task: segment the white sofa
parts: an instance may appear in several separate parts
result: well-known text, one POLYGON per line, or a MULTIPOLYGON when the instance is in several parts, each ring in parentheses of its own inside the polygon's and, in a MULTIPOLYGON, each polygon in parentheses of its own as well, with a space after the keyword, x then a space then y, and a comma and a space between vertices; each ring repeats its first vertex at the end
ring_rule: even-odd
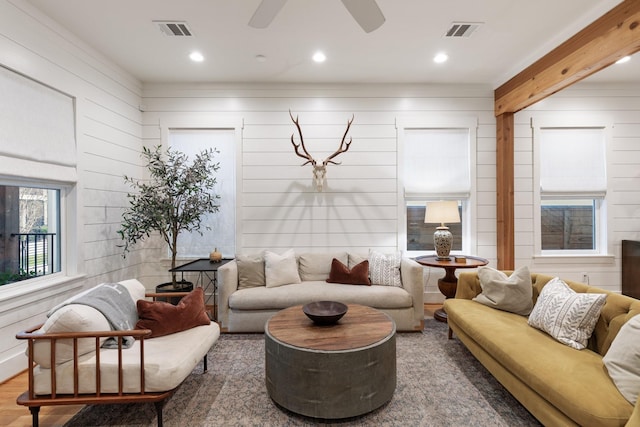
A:
MULTIPOLYGON (((34 426, 38 426, 38 413, 40 406, 71 404, 84 404, 150 402, 157 404, 158 426, 162 425, 162 404, 203 359, 206 372, 206 354, 219 337, 220 331, 218 323, 212 322, 167 335, 149 338, 153 331, 146 329, 137 329, 114 331, 102 312, 90 306, 72 302, 89 291, 73 296, 51 314, 43 325, 18 334, 16 338, 28 340, 29 389, 18 398, 18 404, 28 406, 32 413, 34 426), (135 337, 133 345, 127 349, 121 342, 116 349, 102 348, 102 344, 109 337, 126 337, 135 337)), ((146 293, 144 287, 137 279, 118 282, 127 289, 135 305, 138 300, 159 295, 146 293)), ((202 311, 206 309, 202 299, 202 311)))
POLYGON ((394 320, 398 331, 420 331, 424 328, 423 281, 423 269, 416 261, 403 257, 399 262, 399 274, 401 278, 401 286, 393 286, 374 284, 370 286, 361 286, 327 282, 331 271, 332 262, 334 258, 350 268, 367 258, 367 255, 351 254, 344 252, 296 253, 296 262, 301 282, 281 285, 275 287, 261 286, 239 289, 239 270, 237 261, 228 262, 218 270, 219 299, 218 304, 219 321, 224 331, 231 332, 264 332, 265 323, 272 315, 285 308, 315 301, 328 300, 338 301, 347 304, 358 304, 373 307, 386 313, 394 320))

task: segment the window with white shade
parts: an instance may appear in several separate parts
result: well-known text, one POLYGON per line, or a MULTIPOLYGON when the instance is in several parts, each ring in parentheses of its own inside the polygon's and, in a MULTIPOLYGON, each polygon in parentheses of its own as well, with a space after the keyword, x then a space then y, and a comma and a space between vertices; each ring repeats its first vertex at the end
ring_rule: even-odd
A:
POLYGON ((0 211, 4 213, 0 227, 0 284, 2 291, 26 285, 29 279, 40 278, 34 286, 48 286, 49 282, 44 276, 76 273, 72 260, 76 257, 75 233, 71 232, 75 222, 76 200, 73 195, 77 176, 77 154, 75 134, 75 103, 72 97, 48 86, 0 66, 0 161, 2 165, 0 179, 0 211))
POLYGON ((400 231, 400 244, 403 249, 418 255, 434 250, 433 233, 440 224, 425 223, 426 202, 441 200, 457 200, 460 213, 460 223, 446 224, 453 235, 452 252, 468 252, 472 250, 469 237, 472 226, 471 216, 473 192, 473 183, 472 178, 475 168, 475 157, 471 155, 475 150, 475 131, 476 121, 472 119, 446 119, 438 123, 434 121, 419 121, 412 123, 401 123, 399 127, 400 183, 404 210, 401 214, 405 219, 405 229, 400 231))
POLYGON ((543 127, 535 128, 534 139, 539 187, 539 209, 536 219, 538 252, 544 254, 595 254, 603 252, 606 228, 604 215, 607 189, 606 156, 606 127, 543 127))
POLYGON ((216 182, 214 193, 220 196, 218 212, 207 214, 202 220, 201 234, 197 232, 181 233, 178 239, 178 253, 182 256, 192 258, 205 257, 216 248, 226 257, 235 257, 236 205, 236 141, 236 129, 169 129, 169 146, 186 154, 191 158, 201 151, 211 148, 215 149, 214 162, 221 166, 215 174, 216 182))

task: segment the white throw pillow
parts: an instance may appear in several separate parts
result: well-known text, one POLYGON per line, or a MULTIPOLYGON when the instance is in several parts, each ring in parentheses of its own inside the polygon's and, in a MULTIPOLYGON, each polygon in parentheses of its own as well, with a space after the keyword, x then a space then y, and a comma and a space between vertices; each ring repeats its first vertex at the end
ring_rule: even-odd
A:
POLYGON ((477 296, 473 300, 490 307, 526 316, 530 313, 533 307, 533 290, 530 273, 526 265, 514 271, 510 276, 503 272, 489 267, 479 267, 478 272, 482 292, 477 296))
POLYGON ((578 350, 584 349, 592 333, 606 300, 606 294, 586 293, 578 293, 574 291, 564 282, 556 277, 548 282, 543 288, 531 313, 528 320, 529 325, 546 332, 560 342, 578 350))
POLYGON ((616 336, 603 359, 603 361, 609 375, 620 392, 632 405, 636 404, 640 390, 640 315, 636 315, 624 324, 616 336))
POLYGON ((369 254, 369 268, 371 283, 373 285, 380 285, 402 287, 401 277, 400 273, 401 253, 399 252, 386 255, 373 250, 371 250, 369 254))
POLYGON ((300 283, 301 281, 298 271, 297 263, 293 249, 290 249, 281 255, 269 251, 265 251, 265 279, 267 288, 289 284, 300 283))

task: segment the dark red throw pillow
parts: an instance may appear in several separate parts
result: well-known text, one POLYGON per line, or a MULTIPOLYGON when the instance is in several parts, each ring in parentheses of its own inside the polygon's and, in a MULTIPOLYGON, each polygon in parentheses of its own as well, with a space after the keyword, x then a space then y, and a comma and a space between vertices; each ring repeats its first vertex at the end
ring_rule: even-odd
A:
POLYGON ((359 285, 371 285, 369 278, 369 264, 368 260, 365 260, 356 265, 351 269, 335 258, 332 261, 331 269, 329 277, 326 281, 330 283, 335 283, 359 285))
POLYGON ((197 326, 210 324, 210 320, 205 311, 203 288, 197 287, 190 293, 182 298, 176 306, 166 302, 158 301, 154 302, 141 299, 137 301, 137 308, 139 319, 136 325, 136 329, 150 329, 152 332, 150 338, 167 335, 189 329, 197 326))

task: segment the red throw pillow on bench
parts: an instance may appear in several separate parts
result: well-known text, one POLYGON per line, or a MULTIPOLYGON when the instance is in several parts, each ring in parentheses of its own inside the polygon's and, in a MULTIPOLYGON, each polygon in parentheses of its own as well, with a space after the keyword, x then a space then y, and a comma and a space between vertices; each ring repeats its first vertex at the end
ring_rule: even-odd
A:
POLYGON ((137 300, 137 307, 139 319, 136 325, 136 329, 150 329, 152 332, 150 338, 158 337, 186 330, 197 326, 210 324, 210 320, 205 311, 203 288, 197 287, 189 294, 183 297, 176 306, 166 302, 141 300, 137 300))
POLYGON ((356 265, 351 269, 335 258, 333 258, 329 277, 326 281, 330 283, 338 283, 358 285, 371 285, 369 278, 369 264, 368 260, 365 260, 356 265))

